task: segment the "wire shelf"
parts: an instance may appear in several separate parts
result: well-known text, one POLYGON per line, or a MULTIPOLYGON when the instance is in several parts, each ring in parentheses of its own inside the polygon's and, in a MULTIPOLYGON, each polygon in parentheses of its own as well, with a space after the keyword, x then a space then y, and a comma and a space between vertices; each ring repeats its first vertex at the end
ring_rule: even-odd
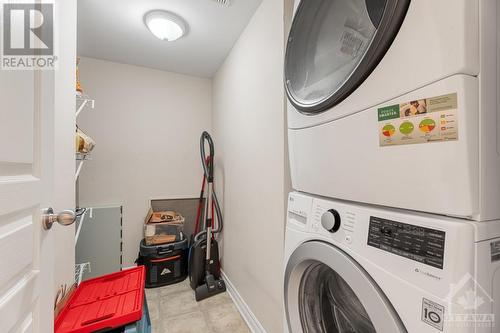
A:
POLYGON ((92 160, 92 157, 90 153, 76 153, 76 160, 80 161, 87 160, 92 160))
POLYGON ((75 267, 75 283, 78 285, 82 282, 83 276, 85 272, 91 272, 91 269, 90 262, 85 262, 87 263, 76 264, 75 267))
POLYGON ((90 217, 91 219, 92 217, 92 208, 85 208, 83 212, 77 219, 77 226, 75 236, 75 246, 76 246, 82 227, 83 224, 85 220, 86 215, 89 211, 90 217))
POLYGON ((92 159, 91 155, 90 154, 76 153, 76 158, 77 162, 76 169, 75 177, 75 181, 77 181, 81 171, 83 167, 84 162, 92 159))

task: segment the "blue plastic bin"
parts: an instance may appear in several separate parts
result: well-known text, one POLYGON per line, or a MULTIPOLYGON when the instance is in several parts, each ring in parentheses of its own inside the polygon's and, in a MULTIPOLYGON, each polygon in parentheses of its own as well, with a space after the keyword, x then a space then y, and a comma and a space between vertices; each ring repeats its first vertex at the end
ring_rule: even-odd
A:
POLYGON ((135 323, 127 325, 124 330, 124 333, 151 333, 152 329, 151 328, 151 322, 148 309, 146 296, 144 298, 143 313, 142 318, 141 320, 135 323))

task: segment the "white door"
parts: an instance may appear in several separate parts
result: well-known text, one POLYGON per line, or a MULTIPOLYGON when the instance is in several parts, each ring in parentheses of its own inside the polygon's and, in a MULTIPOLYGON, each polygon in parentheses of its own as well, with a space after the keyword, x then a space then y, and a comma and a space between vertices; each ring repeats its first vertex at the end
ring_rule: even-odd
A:
MULTIPOLYGON (((41 219, 41 209, 52 206, 57 207, 55 188, 56 171, 61 162, 60 145, 67 145, 62 134, 68 132, 67 126, 73 126, 66 117, 63 123, 57 115, 61 104, 56 100, 62 96, 57 83, 68 69, 64 64, 58 70, 63 72, 26 70, 22 71, 12 71, 0 70, 0 332, 37 332, 44 333, 53 331, 53 307, 56 279, 55 272, 55 227, 50 230, 43 230, 41 219)), ((62 47, 66 46, 73 47, 75 37, 62 33, 57 39, 62 47)), ((70 180, 61 185, 61 178, 57 179, 57 187, 74 188, 71 178, 65 177, 70 180)), ((63 6, 56 10, 55 22, 65 15, 63 6)), ((74 155, 65 157, 74 159, 74 155)), ((68 210, 75 207, 63 207, 68 210)), ((65 112, 75 112, 70 109, 65 112)), ((66 73, 71 76, 75 73, 66 73)))

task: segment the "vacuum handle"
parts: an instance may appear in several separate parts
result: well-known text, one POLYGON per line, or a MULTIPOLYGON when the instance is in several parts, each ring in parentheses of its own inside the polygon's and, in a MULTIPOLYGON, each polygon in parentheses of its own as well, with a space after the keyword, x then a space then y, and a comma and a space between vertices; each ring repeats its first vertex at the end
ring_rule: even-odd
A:
POLYGON ((206 230, 207 234, 206 235, 207 242, 206 255, 206 263, 207 267, 209 266, 209 262, 211 258, 211 254, 212 222, 212 218, 210 213, 210 209, 212 209, 213 191, 213 184, 209 182, 208 184, 207 193, 207 202, 206 209, 207 213, 206 218, 206 230))
POLYGON ((207 229, 206 254, 205 262, 206 270, 208 273, 210 271, 211 261, 211 250, 212 244, 211 231, 211 227, 210 225, 207 229))
POLYGON ((204 131, 200 138, 200 148, 201 156, 204 172, 208 182, 211 183, 213 182, 213 176, 214 172, 213 168, 214 152, 214 145, 213 140, 208 132, 204 131), (207 158, 205 154, 205 142, 208 142, 209 148, 209 157, 207 158))

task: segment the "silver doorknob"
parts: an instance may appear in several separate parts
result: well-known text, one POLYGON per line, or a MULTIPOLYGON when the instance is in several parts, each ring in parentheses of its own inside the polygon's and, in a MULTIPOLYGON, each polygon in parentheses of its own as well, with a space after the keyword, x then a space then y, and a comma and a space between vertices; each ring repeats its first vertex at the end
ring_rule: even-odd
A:
POLYGON ((74 211, 70 210, 65 210, 55 215, 52 208, 47 208, 42 211, 42 223, 45 230, 51 229, 52 225, 56 222, 63 226, 68 226, 72 224, 76 221, 76 215, 74 211))

